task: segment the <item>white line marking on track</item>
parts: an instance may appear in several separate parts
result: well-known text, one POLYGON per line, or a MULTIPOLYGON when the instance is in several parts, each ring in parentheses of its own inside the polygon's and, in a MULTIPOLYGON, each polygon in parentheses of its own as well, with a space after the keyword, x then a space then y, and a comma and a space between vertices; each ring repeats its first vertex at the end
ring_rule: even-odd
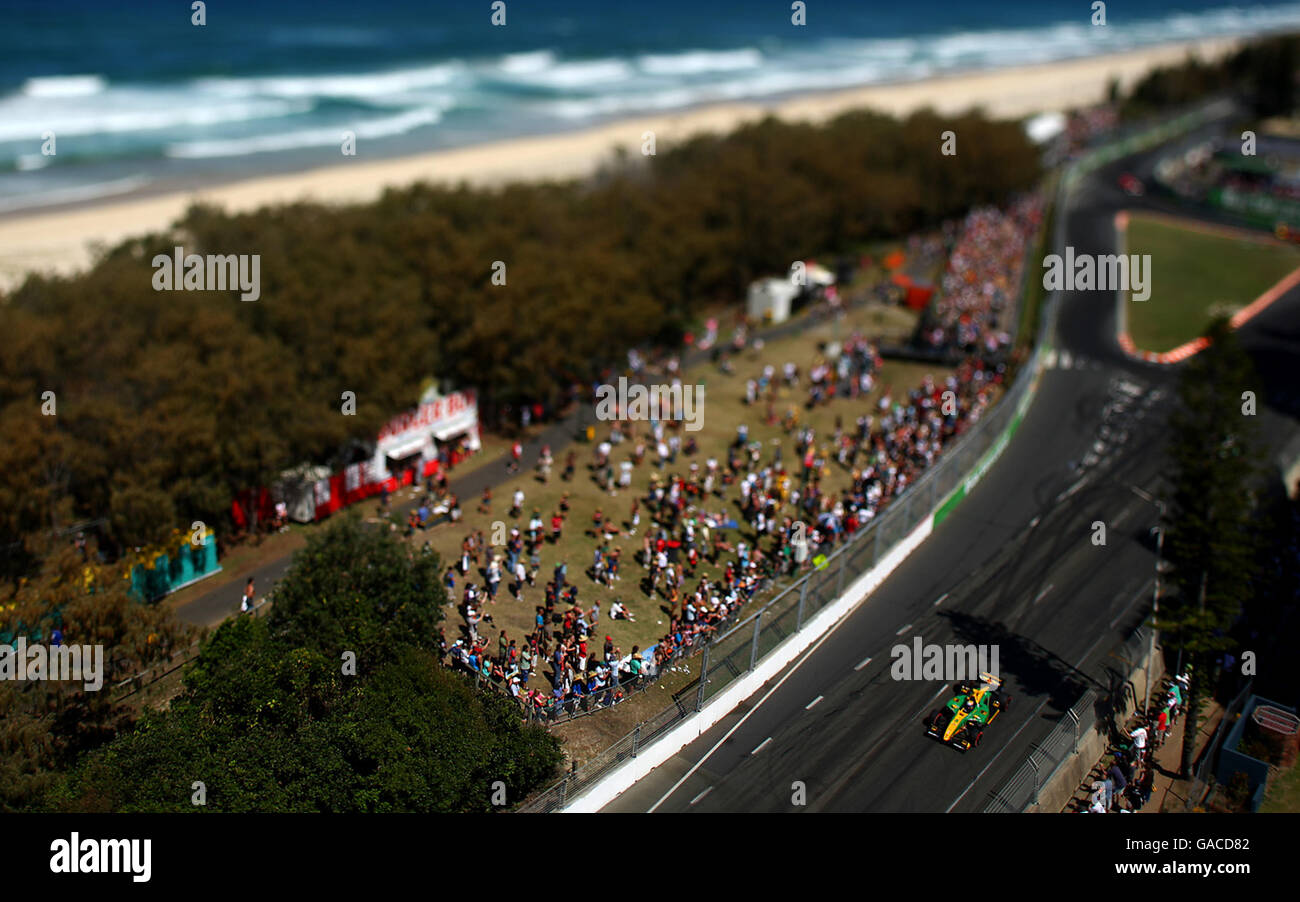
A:
POLYGON ((937 599, 932 606, 935 607, 939 606, 941 603, 949 597, 950 593, 945 593, 937 599))
POLYGON ((762 705, 770 697, 797 671, 799 667, 813 655, 819 647, 845 623, 851 619, 848 615, 835 624, 804 653, 802 657, 791 666, 784 675, 712 748, 646 812, 653 813, 688 779, 747 721, 762 705))
POLYGON ((1057 504, 1076 494, 1085 484, 1088 480, 1086 476, 1085 478, 1081 479, 1058 495, 1055 500, 1057 504))
POLYGON ((872 661, 872 657, 868 657, 855 666, 854 670, 859 671, 864 668, 872 661))
POLYGON ((1032 604, 1037 604, 1044 597, 1049 593, 1054 586, 1054 584, 1050 584, 1042 590, 1035 598, 1032 604))
POLYGON ((690 805, 694 805, 707 795, 713 788, 712 784, 691 800, 690 805))
POLYGON ((772 737, 768 737, 754 749, 752 750, 751 755, 755 755, 758 753, 772 741, 772 737))
POLYGON ((913 625, 910 623, 896 631, 896 636, 900 636, 912 629, 913 625))
POLYGON ((809 710, 823 700, 824 696, 823 695, 819 695, 809 703, 805 706, 805 710, 809 710))
POLYGON ((1109 629, 1114 629, 1117 622, 1129 612, 1136 604, 1148 596, 1145 595, 1146 587, 1150 586, 1152 581, 1148 580, 1142 591, 1136 594, 1127 606, 1114 617, 1108 626, 1109 629))

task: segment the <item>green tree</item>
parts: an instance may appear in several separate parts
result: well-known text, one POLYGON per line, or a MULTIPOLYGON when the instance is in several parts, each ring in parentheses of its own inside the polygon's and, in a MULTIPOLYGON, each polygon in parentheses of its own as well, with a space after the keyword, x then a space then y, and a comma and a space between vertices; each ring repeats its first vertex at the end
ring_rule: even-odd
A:
POLYGON ((1170 417, 1168 450, 1171 466, 1172 495, 1164 550, 1171 567, 1171 596, 1163 603, 1158 628, 1193 667, 1180 769, 1187 774, 1194 756, 1199 708, 1212 684, 1210 671, 1216 657, 1233 644, 1227 632, 1251 595, 1251 582, 1246 578, 1259 550, 1254 521, 1256 479, 1261 467, 1255 419, 1243 413, 1243 392, 1261 390, 1250 357, 1244 352, 1226 320, 1220 319, 1209 328, 1210 347, 1188 360, 1178 383, 1177 404, 1170 417))
POLYGON ((223 624, 206 642, 185 680, 185 691, 164 711, 152 712, 109 745, 84 757, 48 794, 48 808, 72 811, 193 811, 194 783, 202 782, 207 810, 319 812, 456 812, 492 810, 492 783, 500 781, 512 806, 549 777, 562 759, 557 740, 542 729, 523 725, 518 706, 445 668, 431 650, 442 594, 435 556, 410 553, 391 533, 367 530, 352 517, 337 521, 299 557, 278 588, 270 617, 240 618, 223 624), (340 653, 357 650, 357 675, 344 673, 340 653))

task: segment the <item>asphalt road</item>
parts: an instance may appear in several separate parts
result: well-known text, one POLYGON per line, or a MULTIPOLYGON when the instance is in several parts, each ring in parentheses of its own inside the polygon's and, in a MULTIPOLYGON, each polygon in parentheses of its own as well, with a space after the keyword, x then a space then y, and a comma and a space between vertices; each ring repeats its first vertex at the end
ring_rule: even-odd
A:
MULTIPOLYGON (((1158 511, 1132 488, 1159 494, 1164 421, 1173 399, 1174 369, 1131 361, 1116 346, 1114 293, 1074 292, 1062 297, 1056 353, 1015 439, 967 498, 858 610, 728 716, 605 808, 609 811, 979 811, 1088 686, 1111 691, 1120 677, 1113 651, 1146 614, 1156 559, 1149 535, 1158 511), (946 700, 950 685, 890 677, 891 649, 916 637, 928 644, 997 644, 1011 706, 985 733, 981 746, 963 755, 924 736, 925 716, 946 700), (806 786, 806 806, 791 804, 795 780, 806 786), (1091 542, 1097 520, 1107 524, 1106 545, 1091 542)), ((1260 413, 1270 442, 1295 432, 1294 373, 1300 371, 1300 291, 1293 291, 1242 329, 1241 336, 1265 376, 1261 397, 1277 409, 1260 413)), ((1114 253, 1113 212, 1141 206, 1187 212, 1158 198, 1133 201, 1115 187, 1121 171, 1149 177, 1155 151, 1102 168, 1077 189, 1066 213, 1066 242, 1079 253, 1114 253)))

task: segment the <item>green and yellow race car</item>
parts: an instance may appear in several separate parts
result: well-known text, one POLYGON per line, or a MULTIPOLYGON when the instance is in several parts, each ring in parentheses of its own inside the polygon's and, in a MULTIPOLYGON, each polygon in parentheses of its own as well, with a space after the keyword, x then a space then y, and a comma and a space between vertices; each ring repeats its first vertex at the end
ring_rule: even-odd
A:
POLYGON ((1001 680, 984 672, 979 683, 971 684, 963 682, 954 686, 956 694, 945 707, 933 712, 928 721, 926 734, 964 752, 980 744, 984 729, 1009 706, 1011 697, 1000 692, 1001 680))

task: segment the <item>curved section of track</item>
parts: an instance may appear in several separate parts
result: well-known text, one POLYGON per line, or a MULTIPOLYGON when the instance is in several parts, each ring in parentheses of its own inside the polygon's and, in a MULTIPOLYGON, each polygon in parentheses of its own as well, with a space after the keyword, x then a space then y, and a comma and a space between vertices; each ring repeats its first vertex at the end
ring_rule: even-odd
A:
MULTIPOLYGON (((966 499, 866 602, 813 649, 711 729, 605 808, 610 811, 978 811, 1089 685, 1107 689, 1118 675, 1108 654, 1145 616, 1155 554, 1145 539, 1157 512, 1129 488, 1154 489, 1162 470, 1163 421, 1173 395, 1174 369, 1133 362, 1116 346, 1114 295, 1104 292, 1072 292, 1062 297, 1055 354, 1015 439, 966 499), (924 717, 944 700, 947 683, 893 680, 890 649, 918 637, 928 644, 999 645, 1001 672, 1015 704, 985 732, 981 746, 963 755, 924 736, 924 717), (1095 521, 1107 526, 1106 546, 1091 543, 1095 521), (795 806, 796 783, 803 785, 807 804, 795 806)), ((1115 186, 1121 171, 1147 175, 1165 147, 1105 166, 1080 183, 1065 209, 1065 240, 1079 253, 1114 253, 1114 212, 1135 204, 1115 186)), ((1295 367, 1300 347, 1300 291, 1293 291, 1241 331, 1248 348, 1274 360, 1264 398, 1278 394, 1285 366, 1295 367)), ((1208 133, 1208 127, 1178 142, 1193 142, 1208 133)))

